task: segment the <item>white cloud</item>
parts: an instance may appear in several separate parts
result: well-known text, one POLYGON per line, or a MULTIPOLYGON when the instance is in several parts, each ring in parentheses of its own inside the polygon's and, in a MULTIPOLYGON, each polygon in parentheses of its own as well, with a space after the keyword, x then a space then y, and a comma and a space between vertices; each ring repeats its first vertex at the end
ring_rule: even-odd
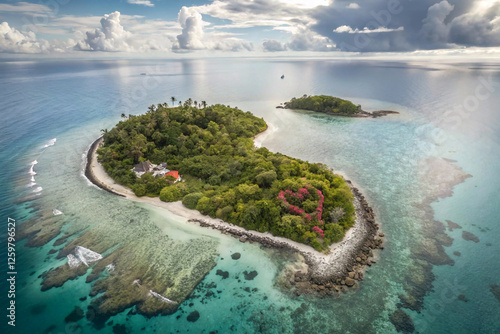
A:
POLYGON ((0 52, 7 53, 45 53, 49 52, 51 48, 49 42, 45 40, 37 40, 36 35, 32 32, 24 33, 14 28, 9 26, 8 22, 2 22, 0 25, 0 52))
POLYGON ((213 32, 205 33, 204 28, 210 24, 202 20, 202 16, 198 10, 198 7, 182 7, 178 15, 178 22, 182 28, 182 33, 176 36, 176 41, 173 45, 172 50, 178 52, 199 50, 208 49, 206 50, 227 51, 253 51, 253 44, 247 41, 234 37, 234 34, 229 33, 213 32))
POLYGON ((178 21, 182 28, 182 33, 177 36, 177 44, 174 45, 174 49, 185 50, 198 50, 206 48, 203 42, 204 34, 203 28, 205 24, 200 13, 195 9, 191 7, 187 7, 183 6, 178 15, 178 21))
POLYGON ((287 48, 286 44, 281 42, 277 40, 265 40, 263 43, 263 50, 267 52, 276 52, 285 51, 288 49, 287 48))
POLYGON ((387 28, 385 27, 381 27, 374 29, 370 30, 369 28, 365 27, 361 30, 357 29, 359 28, 353 29, 352 27, 345 25, 343 25, 333 30, 333 32, 338 33, 344 33, 355 34, 360 33, 364 34, 377 33, 383 33, 400 31, 404 31, 404 27, 402 26, 398 28, 394 29, 387 28))
POLYGON ((360 8, 359 4, 355 3, 350 3, 350 4, 346 6, 346 8, 351 9, 358 9, 360 8))
POLYGON ((222 38, 211 43, 209 47, 213 50, 220 51, 230 51, 234 52, 243 51, 253 51, 254 47, 252 43, 247 41, 242 40, 237 38, 233 38, 229 37, 230 38, 222 38))
POLYGON ((120 12, 116 11, 110 14, 105 14, 103 18, 100 20, 101 28, 97 28, 93 31, 87 31, 84 40, 78 42, 74 49, 84 51, 107 51, 111 52, 122 51, 134 51, 132 46, 130 45, 130 41, 132 34, 124 29, 120 22, 120 12))
POLYGON ((150 2, 152 1, 146 0, 127 0, 128 3, 133 4, 141 5, 149 7, 154 7, 154 4, 150 2))
POLYGON ((314 23, 309 14, 312 9, 320 4, 327 3, 327 1, 316 1, 273 0, 265 1, 243 0, 226 0, 228 1, 215 0, 211 4, 195 7, 199 13, 211 16, 217 18, 231 21, 231 23, 217 28, 243 28, 269 26, 274 28, 282 26, 294 26, 314 23))
POLYGON ((315 8, 319 6, 327 6, 329 5, 331 1, 329 0, 306 0, 308 1, 300 0, 278 0, 277 2, 284 5, 292 7, 293 6, 303 9, 308 9, 315 8))
POLYGON ((350 26, 344 25, 342 26, 340 26, 333 30, 333 32, 340 33, 353 33, 354 31, 350 26))
POLYGON ((265 1, 243 0, 216 0, 211 3, 203 6, 194 7, 199 13, 221 19, 227 20, 231 22, 223 25, 216 25, 212 26, 212 30, 221 29, 233 29, 257 27, 270 27, 274 30, 285 31, 291 35, 288 43, 279 42, 275 40, 265 40, 262 45, 264 51, 276 51, 293 50, 300 51, 311 50, 318 51, 331 50, 333 42, 328 38, 321 36, 312 31, 311 28, 316 22, 312 17, 312 11, 330 4, 330 0, 314 0, 310 1, 296 0, 273 0, 265 1))
POLYGON ((286 45, 288 49, 295 51, 326 51, 333 50, 334 48, 333 42, 328 38, 320 35, 306 28, 302 28, 292 35, 291 39, 286 45))
POLYGON ((23 14, 35 14, 33 13, 41 14, 45 13, 46 14, 51 12, 51 9, 49 7, 39 4, 24 2, 17 2, 14 4, 0 4, 0 12, 19 12, 23 14))
POLYGON ((66 26, 73 21, 77 27, 75 33, 79 41, 73 48, 78 51, 130 52, 158 51, 159 50, 166 51, 171 49, 173 37, 170 35, 179 31, 178 23, 165 21, 157 20, 145 20, 143 16, 135 15, 121 15, 120 12, 114 12, 103 16, 100 20, 100 27, 91 29, 85 26, 85 22, 90 22, 95 25, 96 17, 64 17, 58 20, 55 24, 66 26))

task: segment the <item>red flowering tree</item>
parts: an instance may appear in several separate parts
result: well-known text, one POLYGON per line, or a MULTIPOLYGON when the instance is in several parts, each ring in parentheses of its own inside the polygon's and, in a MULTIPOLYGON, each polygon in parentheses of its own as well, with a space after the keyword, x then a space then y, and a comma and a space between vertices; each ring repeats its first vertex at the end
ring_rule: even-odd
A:
POLYGON ((312 229, 312 231, 319 234, 321 238, 324 238, 324 231, 317 226, 314 226, 312 229))
POLYGON ((308 185, 305 187, 301 188, 296 192, 289 190, 291 189, 281 190, 276 198, 281 202, 282 206, 292 214, 303 217, 306 223, 316 221, 320 224, 323 225, 322 217, 323 213, 324 196, 320 190, 308 185), (308 210, 304 209, 304 204, 307 200, 308 204, 312 201, 317 203, 315 210, 308 210))

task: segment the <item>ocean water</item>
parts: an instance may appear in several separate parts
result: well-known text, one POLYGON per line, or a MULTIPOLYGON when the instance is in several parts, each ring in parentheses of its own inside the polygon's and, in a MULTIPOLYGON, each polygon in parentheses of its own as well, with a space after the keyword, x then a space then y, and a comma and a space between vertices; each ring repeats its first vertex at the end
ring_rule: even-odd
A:
MULTIPOLYGON (((86 234, 86 240, 109 255, 125 246, 132 250, 118 262, 143 265, 164 275, 190 281, 192 274, 176 269, 179 261, 196 263, 208 272, 175 314, 147 318, 134 312, 132 307, 113 317, 99 330, 84 318, 72 324, 64 319, 77 306, 86 311, 93 299, 89 294, 93 283, 86 283, 87 274, 57 287, 41 292, 42 274, 67 262, 48 252, 65 247, 53 245, 58 236, 38 247, 26 247, 26 241, 16 241, 16 328, 7 325, 8 287, 5 278, 1 282, 2 327, 9 333, 115 333, 121 324, 130 333, 396 333, 390 317, 400 307, 410 316, 418 333, 500 333, 500 303, 489 289, 492 284, 500 285, 500 222, 500 178, 497 171, 500 164, 500 64, 490 63, 430 63, 347 60, 203 59, 193 60, 20 61, 0 63, 1 160, 5 166, 0 170, 2 238, 6 241, 8 217, 15 219, 18 225, 46 222, 46 230, 62 224, 61 233, 70 235, 67 242, 86 234), (327 164, 354 182, 368 199, 387 238, 384 250, 378 254, 378 263, 368 269, 359 287, 338 297, 322 298, 295 295, 280 284, 279 274, 293 259, 291 255, 242 243, 217 231, 198 227, 166 211, 113 196, 93 186, 82 176, 85 152, 103 129, 109 129, 120 120, 121 114, 141 114, 152 104, 170 102, 172 96, 181 101, 188 99, 236 106, 264 118, 270 127, 256 144, 294 157, 327 164), (352 100, 368 110, 397 110, 400 114, 377 119, 338 118, 306 112, 275 109, 278 104, 304 94, 328 94, 352 100), (472 176, 452 187, 453 195, 430 203, 432 216, 423 208, 437 183, 424 173, 432 158, 449 158, 443 168, 454 165, 472 176), (452 220, 463 228, 444 232, 453 240, 443 248, 454 264, 439 265, 418 254, 429 245, 429 230, 452 220), (421 307, 404 308, 400 298, 414 288, 420 292, 421 307), (463 239, 462 231, 472 232, 480 242, 463 239), (196 322, 188 321, 187 316, 195 310, 201 315, 196 322), (259 274, 252 280, 245 279, 244 272, 255 271, 259 274), (228 271, 227 279, 217 275, 217 270, 228 271), (64 215, 53 217, 52 209, 62 210, 64 215), (231 253, 241 252, 240 260, 232 260, 231 253), (425 275, 419 268, 432 265, 425 275)), ((6 242, 1 248, 3 278, 8 275, 6 242)))

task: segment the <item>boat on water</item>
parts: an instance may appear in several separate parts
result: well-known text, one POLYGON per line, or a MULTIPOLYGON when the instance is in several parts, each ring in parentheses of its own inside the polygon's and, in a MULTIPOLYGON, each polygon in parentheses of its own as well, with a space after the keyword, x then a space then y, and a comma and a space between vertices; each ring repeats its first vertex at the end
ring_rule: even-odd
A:
POLYGON ((283 75, 282 74, 281 79, 284 79, 286 77, 283 75))

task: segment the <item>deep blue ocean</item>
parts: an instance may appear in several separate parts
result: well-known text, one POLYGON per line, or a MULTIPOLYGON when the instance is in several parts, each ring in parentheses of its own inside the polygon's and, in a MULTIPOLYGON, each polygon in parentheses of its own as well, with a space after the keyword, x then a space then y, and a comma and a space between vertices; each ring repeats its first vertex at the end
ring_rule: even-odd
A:
MULTIPOLYGON (((397 333, 390 316, 399 308, 412 318, 416 333, 500 333, 500 301, 492 291, 500 282, 500 63, 404 62, 375 60, 220 59, 178 60, 84 60, 0 61, 0 160, 1 246, 0 250, 2 333, 397 333), (235 106, 264 118, 270 127, 257 144, 294 157, 327 164, 360 187, 375 211, 387 239, 384 250, 378 254, 377 264, 369 268, 359 287, 336 298, 318 298, 289 294, 279 283, 279 274, 288 258, 254 244, 241 244, 237 239, 190 224, 164 210, 124 200, 90 185, 83 175, 85 153, 103 129, 111 129, 121 118, 121 114, 142 114, 152 104, 171 103, 171 97, 235 106), (87 311, 91 286, 83 276, 42 293, 42 273, 65 264, 67 258, 57 259, 53 251, 65 246, 54 246, 55 237, 42 246, 26 247, 26 240, 16 241, 15 285, 16 327, 8 326, 9 298, 7 242, 8 218, 15 219, 17 226, 46 221, 48 230, 54 220, 53 209, 61 210, 62 232, 75 237, 88 231, 119 244, 134 244, 134 257, 148 254, 153 268, 162 268, 165 239, 184 245, 195 240, 217 263, 175 314, 148 318, 127 310, 111 318, 104 328, 96 329, 85 317, 72 324, 64 320, 76 306, 87 311), (350 119, 274 108, 281 103, 304 94, 326 94, 348 99, 368 110, 395 110, 401 114, 375 119, 350 119), (421 254, 435 251, 434 229, 442 232, 451 237, 444 247, 448 262, 442 266, 421 254), (419 290, 409 298, 420 298, 421 307, 413 308, 401 305, 401 296, 419 290), (253 280, 237 279, 243 271, 257 270, 258 276, 253 280), (449 196, 436 200, 432 195, 445 188, 449 196), (200 316, 196 322, 188 321, 187 316, 196 310, 200 316), (227 280, 216 274, 218 269, 230 272, 227 280), (455 184, 453 174, 470 175, 455 184), (234 251, 243 254, 237 262, 229 258, 234 251), (474 241, 463 237, 463 231, 472 233, 474 241), (449 220, 462 228, 447 229, 449 220), (427 273, 418 268, 431 267, 427 273)), ((202 254, 188 248, 181 261, 198 259, 202 254)))

